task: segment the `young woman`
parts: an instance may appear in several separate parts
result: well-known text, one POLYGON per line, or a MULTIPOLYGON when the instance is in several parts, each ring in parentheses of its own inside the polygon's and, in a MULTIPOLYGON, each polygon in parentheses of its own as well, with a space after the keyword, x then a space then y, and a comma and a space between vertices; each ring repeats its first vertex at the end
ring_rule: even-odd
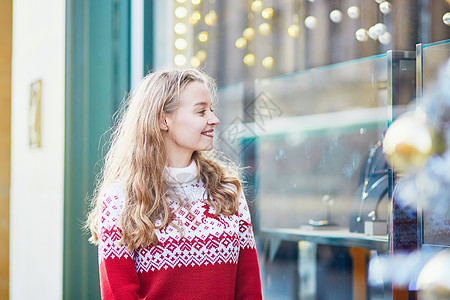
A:
POLYGON ((205 151, 212 150, 216 126, 219 122, 212 109, 215 86, 210 78, 198 70, 163 70, 148 74, 129 98, 123 110, 118 124, 111 137, 111 144, 97 184, 97 193, 93 200, 87 223, 92 233, 90 240, 98 244, 101 294, 104 299, 262 299, 259 270, 249 211, 239 180, 216 161, 207 158, 205 151))

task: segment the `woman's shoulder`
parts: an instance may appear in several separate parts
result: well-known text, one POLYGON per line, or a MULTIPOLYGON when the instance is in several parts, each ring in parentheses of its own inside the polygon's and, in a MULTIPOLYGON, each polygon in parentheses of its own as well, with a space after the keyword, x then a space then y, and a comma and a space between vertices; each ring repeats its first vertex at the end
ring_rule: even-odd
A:
POLYGON ((119 204, 123 205, 125 198, 125 185, 123 181, 124 180, 116 179, 111 183, 106 186, 103 190, 102 195, 103 202, 108 202, 104 204, 119 204))
POLYGON ((107 185, 103 191, 99 200, 101 201, 100 206, 101 221, 103 225, 102 226, 109 229, 116 225, 117 221, 120 217, 124 209, 125 205, 125 188, 123 182, 116 180, 107 185))

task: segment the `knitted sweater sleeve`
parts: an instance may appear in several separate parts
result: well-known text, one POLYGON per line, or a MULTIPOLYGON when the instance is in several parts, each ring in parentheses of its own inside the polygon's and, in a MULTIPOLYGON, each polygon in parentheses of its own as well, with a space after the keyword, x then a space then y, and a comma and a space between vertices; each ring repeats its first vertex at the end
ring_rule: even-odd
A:
POLYGON ((236 290, 235 299, 262 299, 261 282, 258 262, 255 241, 253 233, 249 209, 245 198, 242 193, 239 200, 239 214, 240 248, 236 281, 236 290))
POLYGON ((126 246, 118 243, 122 236, 122 232, 118 222, 120 216, 123 211, 125 200, 125 196, 124 189, 119 183, 115 182, 107 189, 101 200, 99 227, 99 243, 98 247, 99 255, 99 265, 101 296, 103 300, 119 300, 138 299, 139 285, 139 279, 136 271, 134 259, 134 254, 127 251, 126 246))

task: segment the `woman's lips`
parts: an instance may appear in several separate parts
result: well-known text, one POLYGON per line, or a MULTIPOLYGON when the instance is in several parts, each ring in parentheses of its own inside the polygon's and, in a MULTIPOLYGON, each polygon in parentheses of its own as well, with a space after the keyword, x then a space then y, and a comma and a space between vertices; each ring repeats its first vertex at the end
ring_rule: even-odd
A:
POLYGON ((213 134, 214 130, 212 129, 208 130, 207 130, 203 132, 202 131, 202 135, 204 135, 208 137, 213 138, 213 134))

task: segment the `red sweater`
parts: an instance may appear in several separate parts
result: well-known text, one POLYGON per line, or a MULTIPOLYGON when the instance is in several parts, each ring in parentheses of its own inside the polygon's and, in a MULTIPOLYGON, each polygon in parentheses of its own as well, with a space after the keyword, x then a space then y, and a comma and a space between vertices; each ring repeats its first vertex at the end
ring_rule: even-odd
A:
MULTIPOLYGON (((135 299, 262 299, 260 277, 254 238, 247 204, 243 194, 239 199, 239 212, 234 215, 226 217, 220 215, 215 219, 213 209, 203 201, 205 186, 196 180, 192 180, 182 185, 174 185, 175 190, 186 196, 180 204, 176 201, 168 200, 169 207, 175 212, 175 221, 183 230, 183 237, 174 226, 169 225, 160 230, 155 230, 159 241, 156 246, 141 247, 132 253, 128 252, 125 246, 115 244, 122 237, 118 219, 123 210, 125 198, 123 186, 117 182, 111 185, 103 196, 99 229, 99 268, 102 299, 116 299, 120 300, 135 299)), ((158 220, 155 225, 162 224, 158 220)))

